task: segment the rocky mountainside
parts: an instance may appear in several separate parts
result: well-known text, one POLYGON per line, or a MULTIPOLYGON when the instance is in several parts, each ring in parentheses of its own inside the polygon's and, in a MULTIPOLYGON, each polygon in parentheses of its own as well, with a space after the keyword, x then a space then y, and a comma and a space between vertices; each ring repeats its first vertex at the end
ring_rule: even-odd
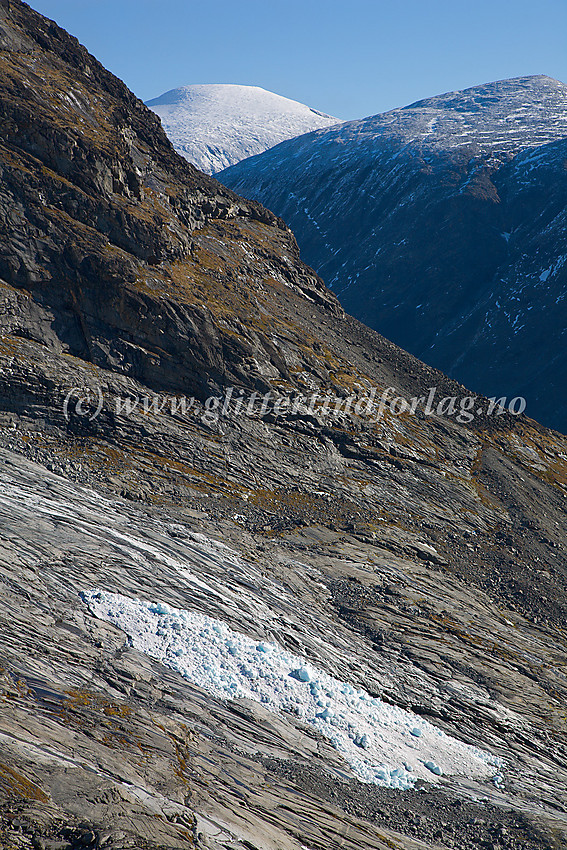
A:
POLYGON ((178 152, 205 173, 212 174, 251 156, 256 155, 287 139, 336 124, 338 120, 298 102, 273 93, 256 86, 207 84, 182 86, 169 91, 154 99, 147 101, 146 105, 159 115, 168 136, 178 152))
POLYGON ((291 141, 222 173, 221 181, 246 196, 256 198, 281 215, 294 230, 304 259, 322 275, 348 311, 394 340, 398 344, 472 388, 490 396, 523 395, 528 401, 528 414, 563 432, 567 431, 567 403, 562 393, 567 367, 564 342, 567 322, 567 224, 567 86, 547 76, 506 80, 432 98, 387 113, 352 122, 291 141))
POLYGON ((466 390, 343 313, 335 297, 300 259, 293 236, 280 219, 201 174, 174 152, 155 116, 66 33, 18 0, 0 0, 0 246, 0 846, 60 850, 87 848, 259 848, 266 850, 485 848, 559 850, 567 839, 567 680, 565 674, 567 440, 521 416, 488 414, 486 398, 476 398, 472 417, 466 390), (408 408, 401 400, 430 394, 458 405, 408 408), (370 408, 374 390, 397 405, 370 408), (327 408, 305 398, 315 392, 335 403, 327 408), (268 392, 282 404, 258 404, 268 392))

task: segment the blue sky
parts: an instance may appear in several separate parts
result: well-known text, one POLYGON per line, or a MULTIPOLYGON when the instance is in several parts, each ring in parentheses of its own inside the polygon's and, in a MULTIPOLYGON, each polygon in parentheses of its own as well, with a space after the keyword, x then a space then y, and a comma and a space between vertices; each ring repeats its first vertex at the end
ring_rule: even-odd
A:
POLYGON ((351 0, 342 3, 319 0, 93 0, 30 0, 32 6, 70 31, 144 101, 180 85, 192 83, 230 83, 258 85, 344 119, 361 117, 401 106, 420 98, 501 78, 544 73, 567 82, 567 0, 480 0, 464 3, 454 0, 351 0))

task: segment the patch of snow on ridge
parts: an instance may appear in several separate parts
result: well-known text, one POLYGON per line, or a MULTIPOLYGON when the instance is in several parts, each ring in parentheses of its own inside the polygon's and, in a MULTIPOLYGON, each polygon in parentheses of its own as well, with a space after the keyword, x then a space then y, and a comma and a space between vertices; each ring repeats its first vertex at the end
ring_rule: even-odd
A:
POLYGON ((345 759, 361 781, 404 790, 412 787, 417 779, 435 782, 440 775, 458 775, 473 778, 499 778, 503 761, 482 750, 459 741, 413 713, 385 703, 362 690, 340 681, 274 643, 254 640, 231 629, 222 621, 194 611, 176 609, 162 603, 151 603, 99 590, 91 590, 80 594, 94 616, 115 625, 127 634, 133 647, 166 665, 219 699, 252 699, 274 713, 290 712, 325 736, 345 759))

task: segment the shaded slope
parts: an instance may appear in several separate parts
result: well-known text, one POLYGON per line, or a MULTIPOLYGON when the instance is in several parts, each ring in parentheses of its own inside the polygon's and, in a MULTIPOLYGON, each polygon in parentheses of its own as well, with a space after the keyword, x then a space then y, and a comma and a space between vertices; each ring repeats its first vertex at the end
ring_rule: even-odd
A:
POLYGON ((292 141, 223 173, 221 180, 245 195, 259 199, 283 216, 298 235, 303 256, 330 284, 347 310, 415 354, 486 395, 526 396, 529 414, 560 430, 567 430, 567 409, 558 392, 567 370, 564 355, 566 249, 565 245, 567 86, 547 77, 531 77, 494 83, 438 97, 292 141))

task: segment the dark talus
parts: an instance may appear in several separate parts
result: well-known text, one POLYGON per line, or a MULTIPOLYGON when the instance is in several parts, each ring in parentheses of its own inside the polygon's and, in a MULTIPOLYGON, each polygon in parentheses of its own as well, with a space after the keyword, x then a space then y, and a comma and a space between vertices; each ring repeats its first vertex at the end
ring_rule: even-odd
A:
POLYGON ((218 175, 222 182, 249 197, 256 198, 284 217, 297 235, 303 257, 330 283, 345 309, 419 357, 485 395, 525 396, 529 415, 560 431, 567 432, 567 406, 562 389, 567 371, 563 342, 566 322, 567 86, 547 77, 531 77, 497 82, 425 100, 401 109, 290 140, 261 155, 238 164, 218 175))
POLYGON ((523 417, 481 415, 466 425, 453 416, 385 413, 378 422, 341 410, 324 415, 301 404, 280 414, 204 416, 206 395, 229 390, 364 397, 374 386, 413 398, 437 386, 437 397, 468 395, 466 390, 346 315, 318 277, 300 261, 293 236, 278 218, 195 171, 175 154, 152 114, 63 31, 19 2, 0 5, 2 146, 0 329, 0 561, 1 583, 0 844, 8 848, 150 847, 367 848, 492 847, 532 850, 563 846, 566 834, 565 674, 567 440, 523 417), (328 673, 434 722, 453 736, 505 758, 504 783, 447 775, 406 793, 361 783, 329 741, 291 712, 277 715, 249 700, 223 701, 133 648, 125 633, 93 615, 80 594, 96 588, 207 614, 256 639, 275 641, 328 673), (197 397, 185 416, 165 404, 172 393, 197 397), (98 417, 73 403, 86 390, 103 404, 98 417), (158 406, 126 410, 115 402, 149 395, 158 406))

